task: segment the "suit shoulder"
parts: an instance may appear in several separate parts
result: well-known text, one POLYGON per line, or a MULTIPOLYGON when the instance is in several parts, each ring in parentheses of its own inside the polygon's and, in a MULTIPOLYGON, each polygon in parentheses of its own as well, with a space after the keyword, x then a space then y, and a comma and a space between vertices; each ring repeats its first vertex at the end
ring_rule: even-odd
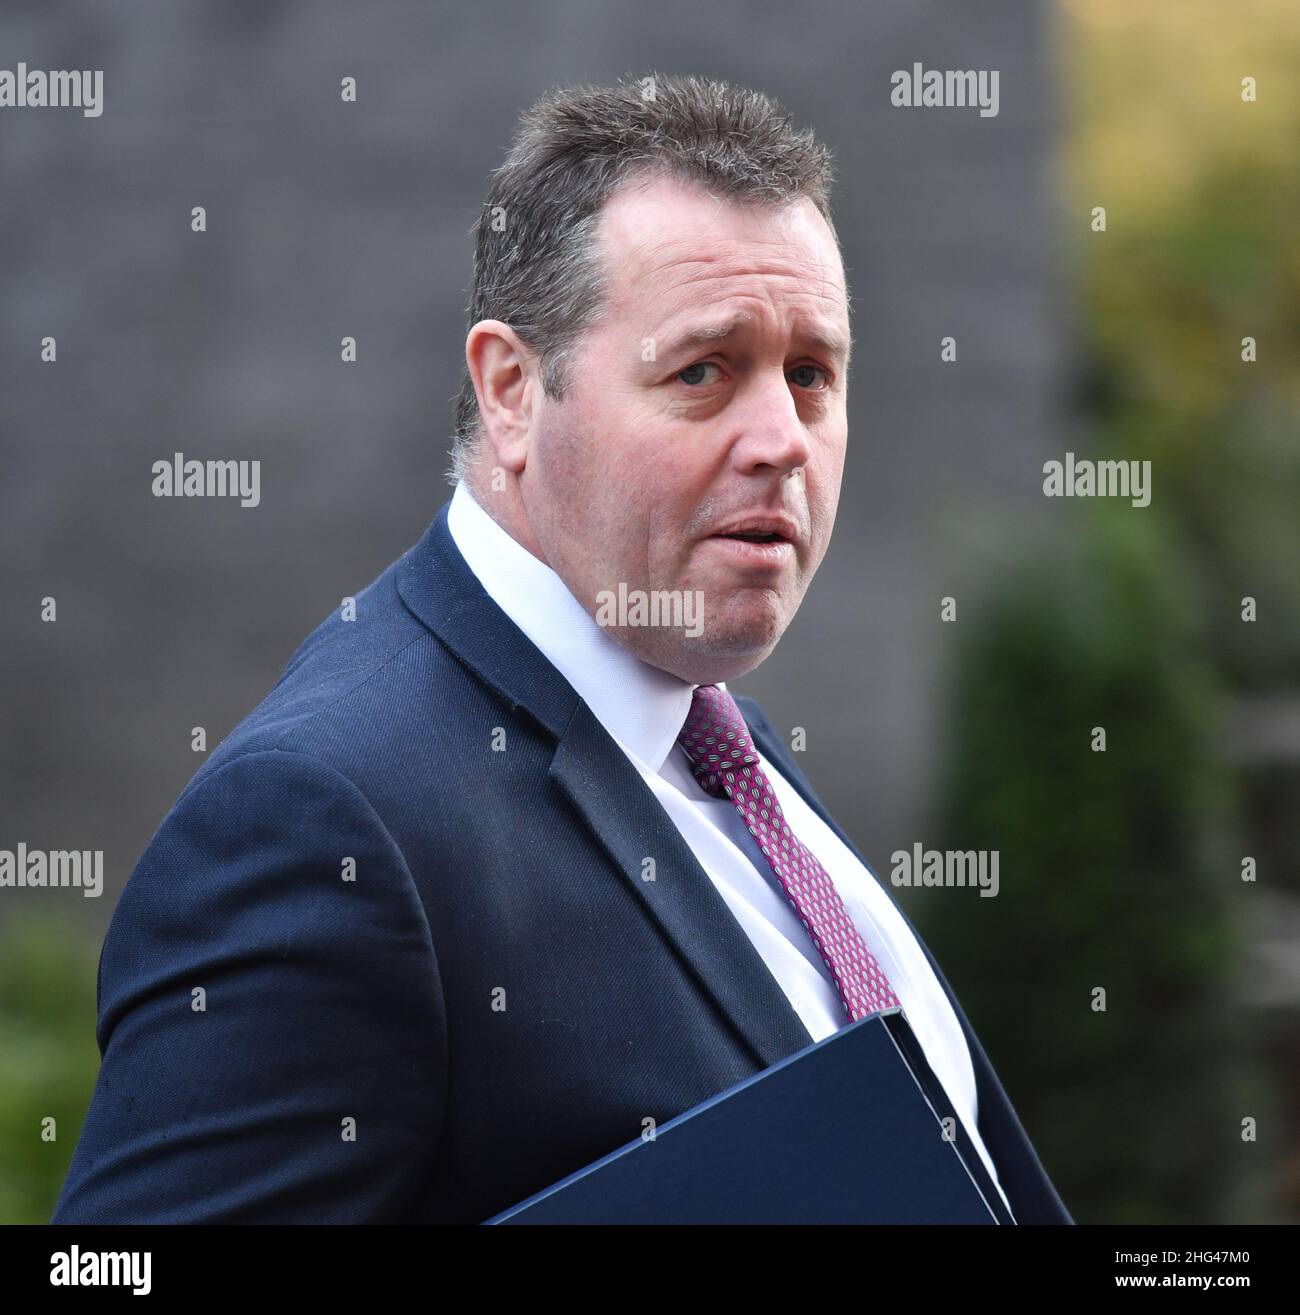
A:
POLYGON ((234 759, 259 752, 275 750, 318 758, 364 789, 364 760, 399 749, 395 741, 417 724, 425 727, 438 723, 431 702, 454 703, 457 684, 470 678, 428 627, 409 611, 397 590, 398 559, 351 601, 351 606, 333 611, 304 639, 269 692, 215 747, 187 790, 234 759))

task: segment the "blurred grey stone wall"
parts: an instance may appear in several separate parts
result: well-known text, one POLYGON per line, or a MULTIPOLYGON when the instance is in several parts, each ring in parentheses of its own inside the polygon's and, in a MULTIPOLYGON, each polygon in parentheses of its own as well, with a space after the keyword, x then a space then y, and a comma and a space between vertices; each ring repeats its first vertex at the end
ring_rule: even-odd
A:
POLYGON ((715 75, 768 90, 835 149, 841 174, 836 211, 856 310, 849 458, 833 547, 800 615, 772 659, 743 682, 782 729, 806 727, 808 773, 879 872, 892 850, 925 838, 932 770, 946 730, 936 699, 947 634, 938 617, 943 594, 965 600, 1041 512, 1041 461, 1061 451, 1063 326, 1050 173, 1058 124, 1048 9, 1028 3, 870 5, 858 0, 631 4, 580 0, 504 0, 477 7, 424 3, 24 3, 8 0, 0 14, 0 66, 104 69, 105 112, 95 120, 71 110, 0 109, 0 845, 105 850, 106 898, 61 897, 104 919, 152 832, 198 765, 189 731, 204 725, 211 747, 267 692, 307 630, 417 539, 444 499, 451 407, 463 354, 471 224, 520 111, 548 86, 658 70, 715 75), (174 453, 261 461, 262 503, 152 497, 150 465, 174 453), (1000 71, 1000 113, 890 107, 890 73, 912 66, 1000 71), (342 336, 358 338, 357 364, 339 362, 342 336), (940 337, 957 338, 958 361, 940 363, 940 337), (340 101, 342 77, 357 78, 357 104, 340 101), (190 210, 206 207, 208 232, 191 233, 190 210), (58 622, 40 622, 43 597, 57 598, 58 622), (57 363, 40 362, 44 336, 57 338, 57 363))

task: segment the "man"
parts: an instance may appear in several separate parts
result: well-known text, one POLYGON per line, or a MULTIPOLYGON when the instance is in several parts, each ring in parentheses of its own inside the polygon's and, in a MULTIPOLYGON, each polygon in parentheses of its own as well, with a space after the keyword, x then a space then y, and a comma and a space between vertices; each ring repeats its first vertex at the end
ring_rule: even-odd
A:
POLYGON ((125 888, 100 959, 98 1034, 104 1065, 54 1221, 480 1221, 865 1014, 899 1002, 1018 1222, 1070 1222, 966 1019, 916 932, 825 811, 758 705, 725 689, 768 657, 795 614, 831 538, 847 438, 848 293, 829 208, 830 156, 763 96, 700 79, 661 79, 550 94, 527 114, 480 219, 455 454, 457 489, 418 544, 306 640, 267 699, 217 748, 164 821, 125 888))

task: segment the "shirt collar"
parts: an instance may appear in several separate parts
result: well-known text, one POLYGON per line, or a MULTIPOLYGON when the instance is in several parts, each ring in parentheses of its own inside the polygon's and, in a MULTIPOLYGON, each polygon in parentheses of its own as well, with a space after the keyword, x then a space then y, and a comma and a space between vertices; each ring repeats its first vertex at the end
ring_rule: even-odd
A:
POLYGON ((660 771, 689 713, 695 686, 644 662, 616 642, 575 599, 559 575, 515 540, 476 501, 463 480, 455 486, 448 513, 447 527, 467 564, 492 599, 570 683, 612 737, 654 772, 660 771))

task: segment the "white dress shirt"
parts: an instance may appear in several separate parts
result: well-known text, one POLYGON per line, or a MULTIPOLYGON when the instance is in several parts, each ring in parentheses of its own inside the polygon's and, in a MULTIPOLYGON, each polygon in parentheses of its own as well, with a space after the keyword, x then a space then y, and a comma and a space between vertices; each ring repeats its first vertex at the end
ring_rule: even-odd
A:
MULTIPOLYGON (((685 752, 675 742, 689 712, 695 686, 640 660, 616 642, 575 599, 557 573, 512 538, 479 506, 463 481, 455 489, 447 517, 450 534, 485 591, 562 674, 629 759, 680 832, 815 1042, 849 1023, 830 972, 734 804, 707 794, 693 778, 685 752)), ((755 745, 762 769, 771 782, 790 828, 825 868, 859 932, 885 972, 934 1073, 943 1086, 1000 1192, 997 1170, 979 1134, 974 1071, 963 1033, 945 992, 889 895, 755 745)))

